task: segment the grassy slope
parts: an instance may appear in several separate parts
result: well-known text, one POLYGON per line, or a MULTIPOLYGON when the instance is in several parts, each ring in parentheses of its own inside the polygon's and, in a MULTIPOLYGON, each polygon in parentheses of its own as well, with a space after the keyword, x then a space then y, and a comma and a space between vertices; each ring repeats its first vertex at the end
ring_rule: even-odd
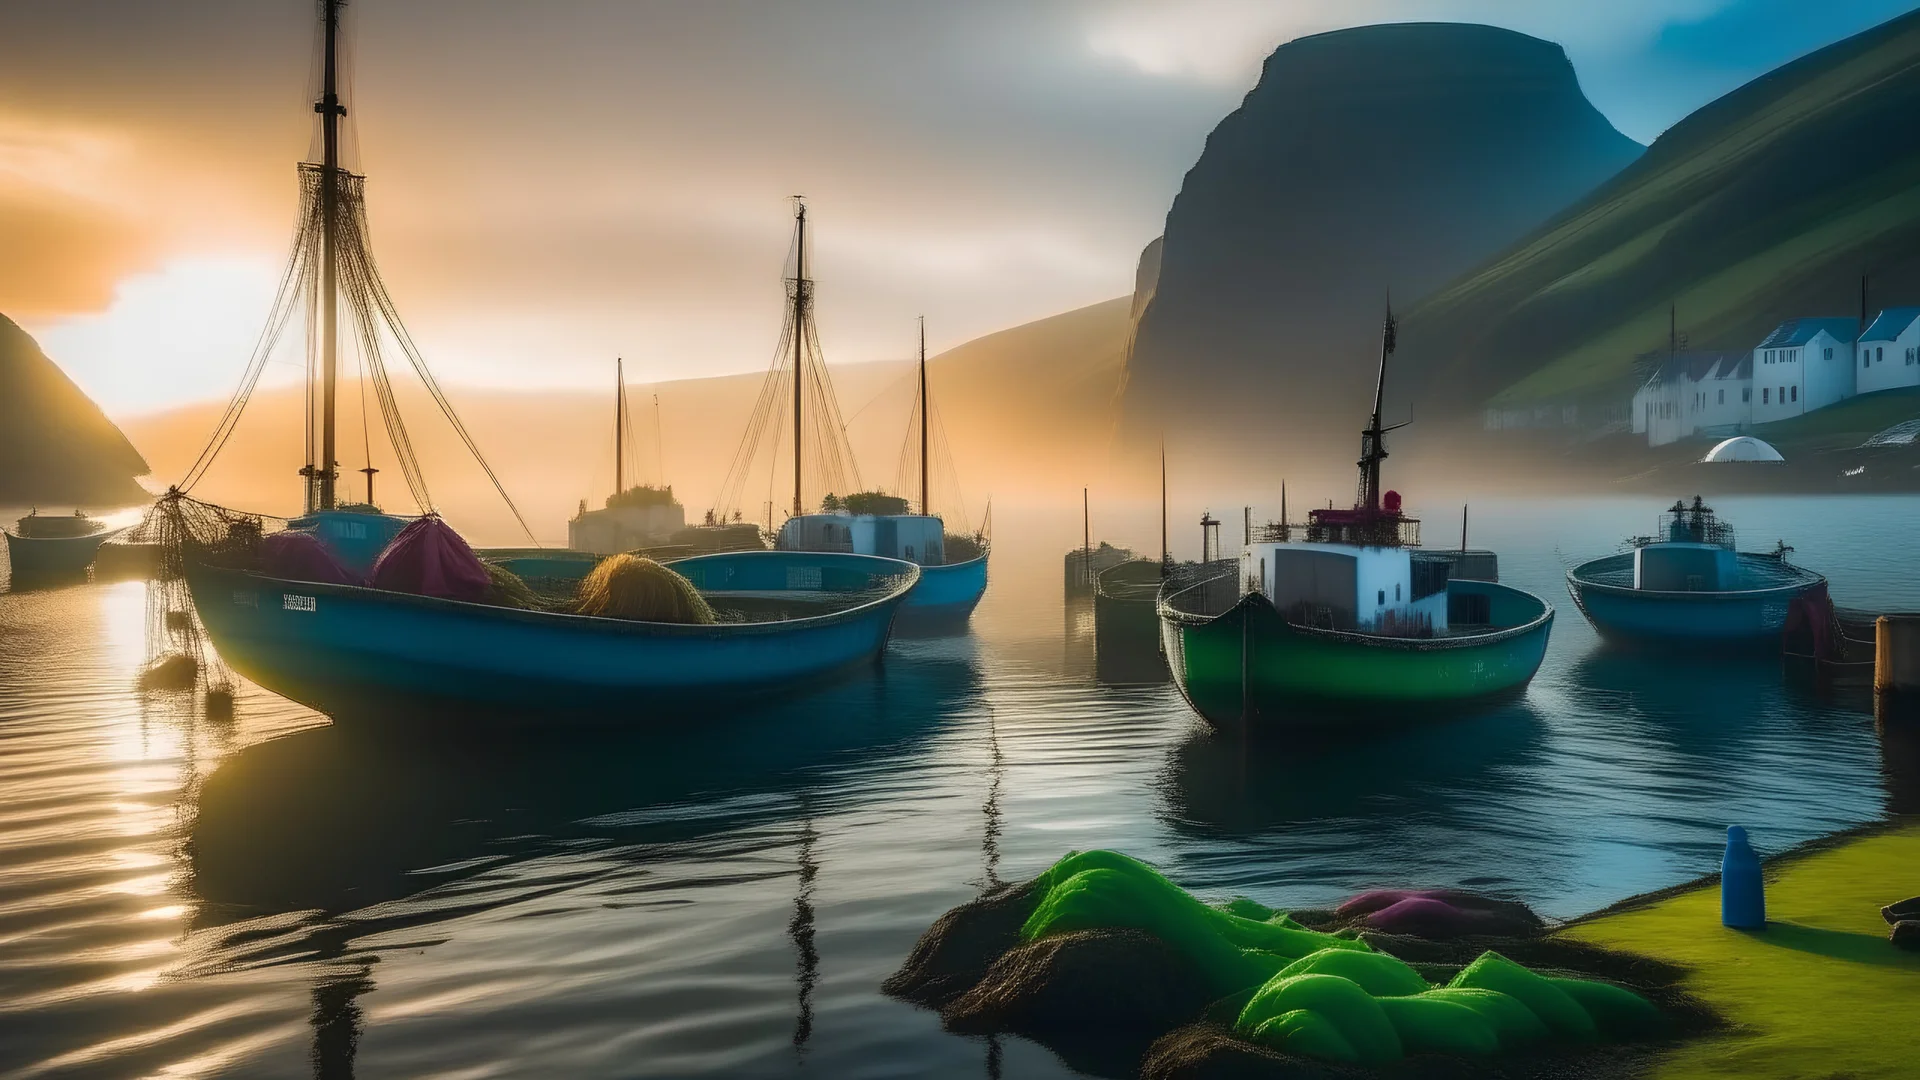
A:
POLYGON ((1576 939, 1657 957, 1693 969, 1684 986, 1734 1022, 1733 1033, 1684 1044, 1653 1073, 1657 1078, 1760 1078, 1843 1077, 1865 1080, 1910 1078, 1920 1057, 1920 1023, 1915 1023, 1914 1004, 1920 1001, 1920 954, 1901 952, 1888 943, 1878 907, 1920 891, 1920 825, 1911 825, 1769 866, 1768 929, 1760 933, 1733 931, 1719 925, 1719 888, 1710 885, 1653 904, 1577 925, 1565 932, 1576 939))
POLYGON ((1920 236, 1920 126, 1911 122, 1920 105, 1920 16, 1918 11, 1798 60, 1710 104, 1671 129, 1634 165, 1515 247, 1427 299, 1408 316, 1405 340, 1442 394, 1455 389, 1459 402, 1543 400, 1631 386, 1635 354, 1665 344, 1669 302, 1677 306, 1682 329, 1697 347, 1747 348, 1784 316, 1806 313, 1851 314, 1861 270, 1873 269, 1883 296, 1920 283, 1914 252, 1920 236))

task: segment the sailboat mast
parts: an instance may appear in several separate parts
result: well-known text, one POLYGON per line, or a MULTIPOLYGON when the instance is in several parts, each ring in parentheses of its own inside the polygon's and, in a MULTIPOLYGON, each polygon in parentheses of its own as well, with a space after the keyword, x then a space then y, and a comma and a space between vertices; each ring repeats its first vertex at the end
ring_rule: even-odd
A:
POLYGON ((921 515, 930 515, 928 454, 929 450, 929 439, 928 432, 929 422, 924 315, 920 321, 919 386, 921 423, 920 438, 920 473, 921 515))
POLYGON ((1384 430, 1382 421, 1384 385, 1388 359, 1395 349, 1395 324, 1389 304, 1383 328, 1379 370, 1371 422, 1363 437, 1362 458, 1360 462, 1361 476, 1360 508, 1376 512, 1380 510, 1380 465, 1387 455, 1383 445, 1384 430))
POLYGON ((793 415, 794 437, 793 457, 794 479, 793 515, 797 517, 803 513, 802 495, 803 397, 803 345, 806 334, 807 303, 809 287, 806 271, 806 209, 804 203, 797 203, 796 278, 793 296, 793 415))
POLYGON ((1162 563, 1163 571, 1172 564, 1168 539, 1167 478, 1165 448, 1162 440, 1160 451, 1161 477, 1161 517, 1162 563))
POLYGON ((324 249, 321 290, 322 408, 322 452, 319 467, 319 509, 333 509, 336 504, 336 429, 337 323, 339 180, 338 120, 347 113, 338 96, 337 68, 340 9, 345 0, 323 0, 324 67, 322 100, 313 107, 322 119, 323 155, 321 178, 322 233, 324 249))
POLYGON ((624 429, 625 423, 624 408, 625 400, 623 366, 623 359, 617 357, 616 364, 617 379, 616 398, 616 433, 615 496, 619 496, 625 489, 623 479, 624 447, 624 429))

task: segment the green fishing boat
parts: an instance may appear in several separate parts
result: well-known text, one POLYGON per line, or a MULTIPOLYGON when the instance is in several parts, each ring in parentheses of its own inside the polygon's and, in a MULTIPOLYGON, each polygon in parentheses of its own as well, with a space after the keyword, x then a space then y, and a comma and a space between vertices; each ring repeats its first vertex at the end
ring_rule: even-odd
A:
POLYGON ((1337 727, 1381 713, 1469 704, 1520 692, 1536 673, 1544 657, 1554 612, 1539 596, 1485 578, 1486 552, 1419 550, 1419 521, 1404 514, 1399 493, 1380 489, 1380 464, 1385 458, 1381 409, 1387 358, 1393 351, 1393 320, 1386 322, 1373 420, 1363 434, 1359 494, 1354 508, 1313 510, 1304 524, 1288 524, 1283 501, 1281 521, 1251 530, 1240 557, 1178 568, 1161 587, 1157 601, 1162 647, 1174 680, 1194 710, 1218 730, 1253 732, 1337 727))

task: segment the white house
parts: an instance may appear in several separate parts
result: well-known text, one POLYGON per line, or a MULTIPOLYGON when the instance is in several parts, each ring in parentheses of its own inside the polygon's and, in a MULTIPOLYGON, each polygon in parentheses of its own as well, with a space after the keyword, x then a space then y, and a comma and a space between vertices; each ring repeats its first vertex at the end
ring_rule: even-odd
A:
POLYGON ((1762 424, 1789 418, 1833 404, 1855 394, 1854 340, 1860 328, 1857 320, 1841 317, 1791 319, 1781 324, 1756 347, 1752 355, 1752 379, 1754 386, 1752 423, 1762 424))
POLYGON ((1632 431, 1647 434, 1648 446, 1662 446, 1698 434, 1737 434, 1751 425, 1751 353, 1677 353, 1662 364, 1635 395, 1632 407, 1632 431))
POLYGON ((1856 370, 1857 392, 1863 393, 1920 385, 1920 306, 1883 309, 1861 335, 1855 349, 1859 364, 1856 370))

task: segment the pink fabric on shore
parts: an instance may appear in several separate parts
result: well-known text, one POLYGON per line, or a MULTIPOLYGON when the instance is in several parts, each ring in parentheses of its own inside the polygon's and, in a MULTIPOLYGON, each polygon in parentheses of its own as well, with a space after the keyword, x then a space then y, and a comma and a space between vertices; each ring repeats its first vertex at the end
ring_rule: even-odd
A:
POLYGON ((290 529, 266 536, 260 543, 261 568, 270 576, 289 580, 342 585, 364 585, 363 580, 344 565, 320 539, 310 532, 290 529))
POLYGON ((374 564, 370 583, 376 588, 448 599, 476 602, 484 600, 491 584, 485 566, 464 540, 438 516, 427 515, 409 524, 392 540, 374 564))
POLYGON ((1476 934, 1523 935, 1540 931, 1544 924, 1525 904, 1453 889, 1381 889, 1359 894, 1340 905, 1336 912, 1344 918, 1356 918, 1367 927, 1385 932, 1431 938, 1448 938, 1476 934))

